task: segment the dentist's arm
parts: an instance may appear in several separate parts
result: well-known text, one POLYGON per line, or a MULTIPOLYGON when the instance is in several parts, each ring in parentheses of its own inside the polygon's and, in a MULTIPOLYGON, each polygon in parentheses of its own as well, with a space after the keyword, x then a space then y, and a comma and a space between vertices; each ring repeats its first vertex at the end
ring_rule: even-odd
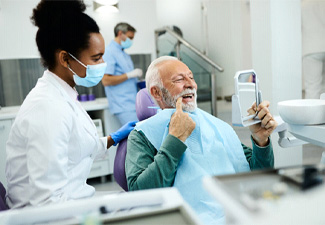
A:
POLYGON ((105 74, 102 80, 102 84, 105 86, 112 86, 117 85, 129 79, 133 78, 137 78, 142 76, 143 72, 142 70, 137 68, 129 72, 125 73, 121 75, 115 75, 105 74))
POLYGON ((111 133, 109 136, 100 138, 101 144, 102 145, 98 145, 98 153, 96 157, 98 157, 98 158, 102 157, 107 153, 107 149, 109 149, 112 145, 116 146, 119 142, 128 137, 129 133, 133 130, 137 121, 132 121, 128 123, 127 123, 115 132, 111 133))
POLYGON ((138 121, 133 121, 129 122, 124 125, 119 129, 115 132, 110 134, 111 135, 107 137, 107 148, 111 147, 112 145, 116 146, 120 141, 128 137, 129 133, 133 130, 135 126, 138 121))

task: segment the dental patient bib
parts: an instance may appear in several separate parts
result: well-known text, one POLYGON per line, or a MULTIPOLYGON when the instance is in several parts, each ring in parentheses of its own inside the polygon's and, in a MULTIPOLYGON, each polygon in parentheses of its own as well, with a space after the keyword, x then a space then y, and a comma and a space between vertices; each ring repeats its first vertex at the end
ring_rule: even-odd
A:
MULTIPOLYGON (((215 224, 224 222, 224 215, 222 207, 208 195, 207 191, 203 188, 202 179, 205 176, 229 174, 240 172, 245 172, 250 171, 249 165, 244 154, 240 140, 232 128, 226 123, 207 113, 200 109, 195 110, 197 111, 188 114, 197 125, 185 142, 187 148, 182 157, 178 165, 174 182, 174 186, 179 190, 185 200, 196 212, 204 224, 215 224)), ((142 131, 147 138, 158 151, 164 140, 168 134, 169 128, 169 123, 172 115, 176 109, 164 109, 154 116, 144 121, 137 123, 135 130, 142 131)))

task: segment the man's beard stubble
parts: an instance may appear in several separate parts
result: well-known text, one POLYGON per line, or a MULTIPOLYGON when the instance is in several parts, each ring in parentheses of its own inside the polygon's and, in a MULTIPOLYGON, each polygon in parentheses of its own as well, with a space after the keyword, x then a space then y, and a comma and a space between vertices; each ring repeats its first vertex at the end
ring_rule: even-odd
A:
POLYGON ((191 89, 189 88, 181 92, 180 94, 173 97, 165 87, 161 88, 162 92, 163 96, 162 94, 163 101, 164 101, 166 105, 171 107, 176 108, 176 103, 178 98, 184 95, 189 94, 194 94, 193 99, 194 97, 195 101, 186 103, 187 104, 182 103, 182 109, 185 111, 189 112, 193 112, 196 110, 197 106, 197 96, 196 89, 191 89))

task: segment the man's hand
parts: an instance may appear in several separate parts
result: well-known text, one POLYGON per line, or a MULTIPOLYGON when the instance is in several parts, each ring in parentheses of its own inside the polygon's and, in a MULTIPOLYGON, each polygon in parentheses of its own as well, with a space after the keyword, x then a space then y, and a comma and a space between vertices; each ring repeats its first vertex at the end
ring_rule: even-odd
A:
POLYGON ((255 124, 249 127, 250 130, 252 134, 253 139, 255 140, 256 144, 262 147, 267 145, 268 143, 268 138, 276 127, 277 127, 277 122, 275 121, 268 108, 270 104, 268 101, 264 101, 256 108, 256 103, 253 104, 251 108, 247 111, 250 115, 254 115, 257 111, 258 112, 257 116, 262 122, 258 124, 255 124))
POLYGON ((195 128, 196 124, 195 123, 188 114, 183 112, 182 107, 182 97, 181 97, 177 99, 176 106, 176 110, 174 114, 172 116, 170 122, 169 130, 169 134, 170 134, 176 137, 182 141, 185 142, 185 141, 190 135, 195 128))

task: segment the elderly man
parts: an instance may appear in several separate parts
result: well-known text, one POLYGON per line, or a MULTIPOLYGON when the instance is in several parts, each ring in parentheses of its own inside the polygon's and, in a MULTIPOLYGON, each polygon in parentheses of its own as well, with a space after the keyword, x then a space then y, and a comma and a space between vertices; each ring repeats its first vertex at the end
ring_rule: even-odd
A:
POLYGON ((134 130, 129 134, 126 161, 126 173, 129 190, 135 190, 173 186, 177 187, 183 197, 194 209, 205 224, 223 222, 223 210, 206 192, 202 186, 202 177, 206 175, 218 175, 249 171, 250 169, 267 168, 273 167, 274 162, 273 151, 269 137, 277 124, 268 110, 269 102, 262 102, 257 108, 254 104, 248 113, 253 114, 258 111, 258 117, 262 120, 262 124, 250 126, 253 149, 243 145, 234 131, 228 124, 197 108, 196 99, 196 91, 197 87, 192 73, 186 65, 174 57, 164 56, 153 61, 147 70, 146 77, 147 88, 156 102, 162 110, 154 116, 137 124, 134 130))

